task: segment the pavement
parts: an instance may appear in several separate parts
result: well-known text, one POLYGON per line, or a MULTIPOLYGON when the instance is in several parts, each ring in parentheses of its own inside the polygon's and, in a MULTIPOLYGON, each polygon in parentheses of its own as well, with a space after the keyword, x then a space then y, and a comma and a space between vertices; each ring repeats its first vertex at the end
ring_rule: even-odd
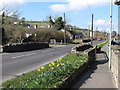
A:
POLYGON ((93 62, 91 66, 92 67, 89 67, 87 71, 81 76, 80 77, 73 86, 72 88, 74 89, 75 88, 79 89, 84 88, 116 88, 114 84, 113 77, 112 79, 112 74, 108 68, 108 58, 105 52, 107 52, 108 48, 107 50, 107 44, 102 48, 101 52, 97 53, 97 56, 96 61, 93 62))

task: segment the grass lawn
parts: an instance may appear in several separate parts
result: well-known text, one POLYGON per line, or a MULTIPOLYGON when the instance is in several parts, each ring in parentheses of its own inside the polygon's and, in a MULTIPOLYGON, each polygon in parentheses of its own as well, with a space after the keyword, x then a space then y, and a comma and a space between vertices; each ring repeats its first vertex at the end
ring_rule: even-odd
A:
POLYGON ((43 22, 35 21, 37 22, 32 21, 34 22, 30 21, 26 21, 26 23, 33 25, 43 26, 47 26, 49 24, 47 22, 43 22))

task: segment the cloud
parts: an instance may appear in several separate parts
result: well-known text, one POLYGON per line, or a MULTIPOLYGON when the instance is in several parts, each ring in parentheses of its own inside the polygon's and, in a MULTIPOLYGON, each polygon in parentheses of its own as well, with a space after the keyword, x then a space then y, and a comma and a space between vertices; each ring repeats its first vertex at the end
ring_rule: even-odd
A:
POLYGON ((21 5, 27 0, 0 0, 0 10, 6 6, 8 6, 5 8, 13 8, 17 6, 21 5))
MULTIPOLYGON (((54 4, 50 6, 50 9, 53 11, 61 11, 61 12, 65 11, 76 10, 80 10, 88 7, 99 6, 109 4, 110 0, 64 0, 68 3, 66 4, 54 4)), ((114 1, 115 0, 113 0, 113 1, 114 1)))
POLYGON ((97 19, 99 20, 94 21, 94 25, 97 26, 108 26, 109 24, 109 22, 102 19, 97 19))
MULTIPOLYGON (((94 22, 94 26, 95 30, 97 26, 99 30, 100 31, 104 31, 109 32, 110 30, 110 22, 103 19, 97 19, 99 20, 95 20, 94 22)), ((117 23, 113 23, 112 27, 113 25, 113 30, 117 32, 118 32, 118 28, 117 30, 118 26, 118 24, 117 23)))

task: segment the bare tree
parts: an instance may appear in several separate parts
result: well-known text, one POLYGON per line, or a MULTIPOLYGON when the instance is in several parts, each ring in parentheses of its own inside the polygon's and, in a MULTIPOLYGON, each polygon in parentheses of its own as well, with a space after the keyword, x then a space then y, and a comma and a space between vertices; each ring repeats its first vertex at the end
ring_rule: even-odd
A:
POLYGON ((1 19, 2 23, 1 27, 2 26, 1 28, 3 29, 1 29, 2 37, 2 43, 3 45, 8 43, 8 42, 12 40, 10 39, 14 39, 18 40, 22 38, 23 35, 24 37, 24 34, 22 33, 25 33, 18 29, 23 28, 19 26, 15 26, 13 25, 16 20, 17 22, 20 14, 19 12, 19 8, 15 9, 13 9, 9 8, 8 4, 3 4, 3 6, 0 10, 0 12, 2 15, 1 14, 2 18, 1 16, 2 21, 1 19))

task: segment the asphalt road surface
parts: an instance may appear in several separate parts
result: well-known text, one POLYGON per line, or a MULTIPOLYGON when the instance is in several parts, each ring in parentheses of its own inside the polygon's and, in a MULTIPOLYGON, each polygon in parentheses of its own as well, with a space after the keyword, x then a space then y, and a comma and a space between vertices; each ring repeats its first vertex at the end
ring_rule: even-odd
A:
MULTIPOLYGON (((0 65, 2 65, 2 81, 0 81, 1 82, 3 82, 10 79, 18 76, 23 74, 24 73, 34 70, 37 70, 39 67, 44 66, 44 65, 56 60, 60 58, 61 57, 65 56, 65 55, 72 50, 70 49, 76 45, 60 45, 58 46, 51 46, 51 48, 42 49, 40 50, 36 50, 24 52, 8 53, 4 53, 0 55, 0 58, 2 55, 2 62, 0 62, 0 65)), ((100 41, 94 41, 93 43, 94 45, 100 43, 104 41, 104 40, 100 41)))

